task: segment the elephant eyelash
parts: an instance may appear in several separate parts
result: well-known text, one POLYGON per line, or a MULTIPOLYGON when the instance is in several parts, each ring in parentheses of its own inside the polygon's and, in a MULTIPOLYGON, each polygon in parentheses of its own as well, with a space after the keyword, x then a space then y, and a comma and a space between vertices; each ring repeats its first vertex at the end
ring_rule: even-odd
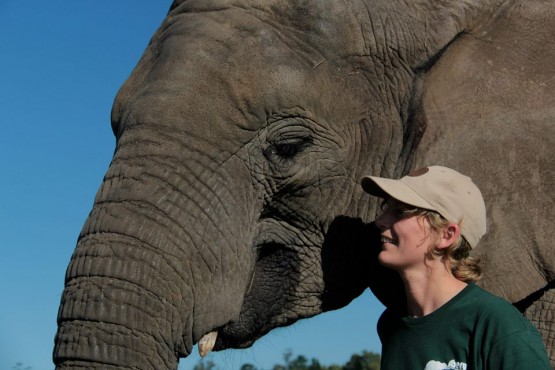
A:
POLYGON ((312 143, 312 138, 308 137, 302 137, 300 138, 296 138, 286 139, 272 144, 264 151, 264 155, 271 160, 275 158, 284 159, 290 159, 294 157, 302 151, 312 143))

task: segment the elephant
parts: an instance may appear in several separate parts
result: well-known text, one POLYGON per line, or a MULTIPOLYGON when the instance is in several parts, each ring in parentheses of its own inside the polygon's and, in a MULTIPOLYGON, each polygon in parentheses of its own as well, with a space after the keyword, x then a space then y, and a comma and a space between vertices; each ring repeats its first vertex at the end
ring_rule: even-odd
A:
POLYGON ((53 356, 57 369, 105 368, 172 369, 200 342, 202 351, 247 347, 271 330, 344 306, 369 287, 386 305, 401 304, 399 280, 376 262, 380 236, 373 222, 379 211, 379 200, 364 193, 359 183, 364 174, 398 178, 418 167, 435 164, 451 167, 473 178, 485 194, 489 232, 476 250, 486 264, 482 286, 514 303, 540 330, 550 357, 554 361, 555 257, 552 246, 553 195, 555 100, 555 5, 552 0, 355 0, 351 1, 305 0, 175 0, 137 65, 114 99, 111 121, 116 141, 115 153, 79 237, 65 276, 53 356))

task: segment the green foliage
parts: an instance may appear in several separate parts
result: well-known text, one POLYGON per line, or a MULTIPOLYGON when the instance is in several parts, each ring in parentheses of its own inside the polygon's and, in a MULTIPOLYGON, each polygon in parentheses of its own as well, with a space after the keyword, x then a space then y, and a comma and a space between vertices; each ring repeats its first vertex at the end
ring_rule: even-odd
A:
POLYGON ((257 370, 255 366, 251 364, 247 364, 249 363, 242 365, 240 369, 241 370, 257 370))
MULTIPOLYGON (((214 362, 209 360, 201 359, 193 369, 194 370, 217 370, 216 366, 214 362)), ((257 370, 253 368, 252 370, 257 370)))
POLYGON ((380 370, 380 355, 372 352, 363 351, 361 355, 357 354, 352 355, 350 360, 343 366, 342 370, 380 370))
MULTIPOLYGON (((374 352, 364 351, 359 354, 353 354, 347 363, 342 365, 333 364, 329 366, 323 366, 316 358, 309 359, 301 354, 296 357, 293 357, 293 353, 290 349, 283 354, 284 364, 275 364, 271 370, 380 370, 380 355, 374 352)), ((210 361, 201 360, 194 368, 194 370, 218 370, 214 363, 210 361)), ((248 363, 241 366, 240 370, 264 370, 256 368, 254 365, 248 363)))
POLYGON ((12 367, 12 370, 32 370, 32 367, 28 366, 24 366, 24 364, 20 362, 19 362, 15 364, 16 365, 12 367))

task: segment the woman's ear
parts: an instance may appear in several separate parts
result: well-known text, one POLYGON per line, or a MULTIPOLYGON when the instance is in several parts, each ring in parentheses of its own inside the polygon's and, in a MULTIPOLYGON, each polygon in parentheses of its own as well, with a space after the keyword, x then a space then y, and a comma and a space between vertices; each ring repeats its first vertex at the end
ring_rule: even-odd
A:
POLYGON ((457 224, 450 224, 442 230, 440 243, 438 246, 440 249, 449 247, 453 244, 459 239, 460 235, 460 226, 457 224))

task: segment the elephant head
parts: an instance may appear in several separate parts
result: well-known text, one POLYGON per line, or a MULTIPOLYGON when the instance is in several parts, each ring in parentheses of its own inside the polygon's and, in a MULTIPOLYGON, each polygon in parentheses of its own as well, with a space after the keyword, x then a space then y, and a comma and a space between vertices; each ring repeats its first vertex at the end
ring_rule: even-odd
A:
POLYGON ((69 266, 59 314, 54 358, 57 368, 110 368, 173 369, 206 334, 217 332, 214 349, 245 347, 272 329, 346 305, 370 284, 386 302, 391 289, 377 283, 387 273, 375 263, 376 231, 371 223, 376 213, 376 201, 363 193, 358 180, 368 174, 395 177, 406 173, 419 158, 416 148, 426 128, 426 78, 443 54, 464 33, 482 25, 494 28, 503 1, 480 2, 386 1, 176 1, 130 77, 119 92, 112 110, 112 127, 117 140, 115 154, 82 231, 69 266))

